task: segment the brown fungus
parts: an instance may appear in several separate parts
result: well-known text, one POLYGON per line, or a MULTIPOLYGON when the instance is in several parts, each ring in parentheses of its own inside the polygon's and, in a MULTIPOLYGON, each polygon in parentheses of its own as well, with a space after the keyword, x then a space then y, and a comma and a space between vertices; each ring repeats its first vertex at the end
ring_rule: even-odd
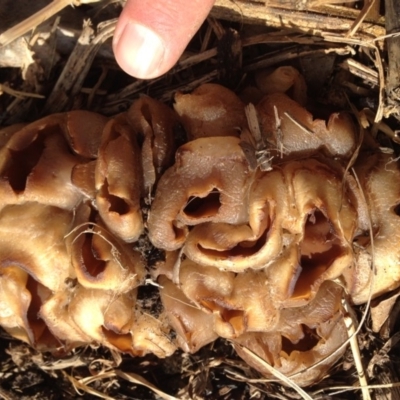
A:
POLYGON ((165 170, 168 167, 173 163, 175 151, 175 133, 179 127, 179 119, 175 112, 164 104, 147 96, 143 96, 134 102, 127 112, 127 118, 130 124, 139 137, 141 142, 141 162, 143 174, 143 183, 146 194, 150 190, 165 170))
POLYGON ((14 133, 0 150, 0 196, 2 200, 2 205, 9 204, 21 204, 28 201, 34 201, 62 208, 71 209, 77 205, 81 198, 81 194, 71 182, 71 171, 79 159, 71 153, 62 131, 65 120, 65 114, 55 114, 25 126, 14 133))
POLYGON ((95 183, 95 179, 96 159, 88 162, 82 163, 75 165, 71 173, 71 180, 73 184, 81 193, 86 199, 92 201, 96 198, 97 192, 95 183))
POLYGON ((44 351, 53 350, 60 346, 59 339, 52 335, 44 321, 40 317, 39 313, 43 303, 51 296, 51 291, 36 280, 17 265, 12 265, 8 266, 2 266, 0 270, 0 287, 1 291, 0 308, 0 323, 8 333, 17 338, 26 342, 40 350, 44 351))
POLYGON ((0 324, 9 334, 23 341, 34 344, 33 334, 27 317, 27 313, 31 300, 31 292, 26 288, 29 274, 14 264, 8 266, 2 266, 0 270, 0 286, 1 290, 0 305, 0 324))
POLYGON ((355 148, 356 142, 356 130, 349 116, 344 113, 335 113, 330 116, 327 122, 323 120, 313 118, 312 114, 286 95, 282 93, 276 93, 264 97, 257 105, 257 109, 260 121, 261 128, 264 138, 275 153, 281 157, 288 156, 292 158, 312 154, 321 149, 325 150, 329 154, 344 158, 350 158, 355 148))
POLYGON ((157 247, 168 250, 175 250, 182 246, 188 233, 188 227, 210 221, 217 222, 241 223, 247 220, 247 191, 251 182, 251 176, 248 163, 240 146, 238 138, 230 137, 213 137, 199 139, 189 142, 178 149, 176 155, 175 164, 164 173, 158 185, 148 221, 149 237, 153 244, 157 247))
POLYGON ((303 76, 299 72, 298 70, 290 66, 284 66, 271 70, 260 70, 255 75, 256 86, 265 94, 286 93, 294 100, 303 106, 306 104, 307 98, 306 94, 307 90, 306 84, 303 76))
POLYGON ((400 171, 398 163, 392 156, 378 152, 373 154, 367 153, 361 155, 355 168, 355 173, 359 180, 370 212, 366 215, 359 214, 359 226, 364 229, 354 239, 354 247, 356 259, 351 269, 344 274, 348 288, 353 301, 357 304, 365 303, 370 296, 376 297, 400 286, 400 232, 399 228, 400 180, 400 171), (369 230, 369 223, 365 219, 370 219, 372 234, 369 230))
POLYGON ((135 135, 129 125, 125 124, 123 118, 116 118, 109 121, 104 130, 95 169, 96 204, 100 215, 110 231, 126 242, 132 242, 138 239, 143 230, 143 224, 140 206, 140 199, 142 192, 142 176, 139 158, 139 149, 135 135))
POLYGON ((321 288, 316 298, 306 306, 298 308, 283 310, 281 316, 280 324, 274 332, 264 332, 247 333, 233 340, 237 352, 247 363, 267 376, 272 378, 271 372, 256 358, 258 357, 288 377, 301 386, 308 386, 323 378, 330 366, 343 355, 345 349, 337 350, 347 339, 347 331, 340 305, 340 301, 342 294, 341 288, 331 282, 326 282, 321 288), (248 352, 244 351, 242 345, 253 352, 257 357, 250 356, 248 352))
POLYGON ((164 358, 174 353, 178 347, 169 339, 168 335, 170 330, 169 326, 163 323, 162 319, 157 319, 152 316, 142 312, 137 312, 135 323, 132 329, 132 335, 134 351, 135 355, 142 356, 151 353, 160 358, 164 358))
POLYGON ((215 340, 218 336, 216 332, 209 327, 213 324, 213 315, 204 312, 188 299, 177 286, 172 283, 166 276, 160 276, 159 281, 161 286, 160 293, 161 298, 165 311, 166 316, 177 335, 177 344, 183 351, 187 352, 194 353, 207 344, 215 340))
POLYGON ((74 322, 79 329, 93 341, 124 352, 133 352, 131 331, 134 320, 134 308, 136 297, 136 291, 131 291, 128 293, 118 294, 110 290, 87 289, 83 287, 78 287, 74 292, 68 308, 68 312, 74 322))
POLYGON ((247 127, 244 105, 240 99, 230 90, 218 84, 207 83, 200 86, 189 94, 175 93, 175 99, 174 108, 180 117, 190 140, 204 137, 227 136, 239 136, 241 130, 247 127))
POLYGON ((75 277, 70 265, 69 256, 65 245, 64 238, 73 226, 73 215, 66 210, 34 202, 21 204, 7 205, 0 210, 0 268, 11 266, 18 266, 40 283, 51 290, 56 291, 62 288, 67 277, 75 277))
POLYGON ((200 309, 207 313, 213 314, 214 331, 221 337, 230 338, 235 338, 246 332, 255 331, 270 331, 275 328, 279 320, 279 310, 272 299, 268 282, 268 277, 264 271, 249 271, 239 274, 222 271, 212 267, 201 266, 189 260, 185 260, 182 264, 180 270, 180 287, 185 296, 200 309))
POLYGON ((268 267, 278 274, 287 276, 287 281, 280 280, 279 286, 286 285, 285 291, 280 298, 288 297, 302 299, 307 299, 315 293, 323 279, 332 279, 339 276, 345 268, 350 266, 352 261, 351 241, 356 228, 356 211, 350 202, 342 197, 342 182, 338 171, 315 159, 310 159, 285 163, 269 172, 260 173, 255 180, 249 198, 249 220, 247 225, 238 225, 223 223, 208 223, 197 226, 189 233, 184 249, 186 255, 197 263, 235 272, 242 272, 248 269, 260 269, 268 267), (287 261, 277 269, 273 263, 281 264, 281 260, 287 253, 292 253, 292 262, 287 261), (283 272, 289 267, 288 273, 283 272))
POLYGON ((51 332, 60 342, 60 346, 64 347, 66 351, 84 344, 89 343, 93 340, 91 336, 79 328, 79 327, 74 321, 69 309, 70 303, 74 295, 74 288, 66 284, 64 288, 51 295, 43 304, 40 309, 39 314, 40 318, 44 321, 51 332))
POLYGON ((76 212, 75 228, 70 232, 66 238, 66 243, 70 257, 70 261, 73 267, 79 283, 83 286, 87 288, 110 290, 120 293, 126 292, 138 286, 144 277, 144 266, 140 254, 132 249, 132 247, 122 242, 115 237, 96 220, 92 222, 90 206, 82 205, 76 212))
POLYGON ((65 135, 69 142, 71 149, 77 154, 86 158, 94 159, 97 158, 103 130, 108 120, 109 119, 100 114, 88 111, 80 110, 74 110, 66 114, 66 120, 64 126, 65 135))

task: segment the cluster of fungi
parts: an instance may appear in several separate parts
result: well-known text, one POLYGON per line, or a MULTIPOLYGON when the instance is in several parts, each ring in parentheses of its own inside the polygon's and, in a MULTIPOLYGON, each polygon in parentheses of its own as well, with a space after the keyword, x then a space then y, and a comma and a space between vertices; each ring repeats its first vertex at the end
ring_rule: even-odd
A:
POLYGON ((400 229, 398 211, 400 200, 400 172, 394 156, 382 151, 373 138, 358 125, 353 116, 342 112, 331 114, 327 121, 314 118, 306 109, 303 78, 293 67, 283 67, 256 75, 257 86, 247 88, 240 96, 217 84, 204 84, 190 94, 176 93, 173 109, 147 96, 135 100, 128 111, 111 118, 80 110, 49 116, 27 125, 10 126, 0 132, 0 324, 9 334, 43 351, 67 351, 85 344, 98 344, 139 357, 151 352, 161 358, 171 355, 177 348, 192 353, 220 337, 230 340, 239 356, 266 376, 271 376, 245 349, 304 387, 322 378, 330 366, 342 356, 348 336, 342 299, 359 305, 400 285, 400 229), (151 280, 158 288, 163 310, 155 316, 143 309, 137 298, 138 288, 151 280), (136 242, 146 237, 161 256, 150 269, 136 242), (188 138, 178 146, 176 137, 184 131, 188 138))

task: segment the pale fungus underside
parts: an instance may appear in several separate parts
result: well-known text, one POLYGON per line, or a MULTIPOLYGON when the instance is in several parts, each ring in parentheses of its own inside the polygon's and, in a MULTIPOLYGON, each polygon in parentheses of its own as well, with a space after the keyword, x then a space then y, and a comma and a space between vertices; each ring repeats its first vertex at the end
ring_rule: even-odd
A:
POLYGON ((392 155, 384 154, 366 130, 362 136, 353 116, 340 112, 332 114, 327 121, 315 118, 305 109, 304 81, 293 67, 282 67, 271 73, 258 73, 255 86, 239 96, 218 84, 204 84, 190 94, 176 93, 174 110, 146 95, 135 101, 128 111, 111 118, 85 111, 54 114, 19 128, 3 142, 0 151, 0 324, 8 333, 42 351, 67 352, 79 346, 98 344, 136 357, 151 353, 163 359, 180 349, 191 354, 220 337, 230 341, 240 357, 266 377, 272 378, 270 371, 250 357, 244 348, 303 387, 321 380, 333 364, 343 355, 348 335, 343 298, 357 306, 400 286, 400 230, 398 207, 400 203, 400 170, 392 155), (157 286, 163 309, 156 315, 148 315, 137 298, 138 289, 151 279, 157 286), (150 269, 134 243, 146 237, 165 257, 150 269), (174 134, 181 123, 189 139, 177 148, 174 134))

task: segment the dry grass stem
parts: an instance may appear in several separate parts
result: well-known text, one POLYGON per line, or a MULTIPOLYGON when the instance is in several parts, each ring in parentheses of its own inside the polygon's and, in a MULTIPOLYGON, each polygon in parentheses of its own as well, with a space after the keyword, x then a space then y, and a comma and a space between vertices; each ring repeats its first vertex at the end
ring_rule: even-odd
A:
POLYGON ((90 394, 105 400, 117 400, 113 397, 111 397, 99 391, 94 389, 77 379, 63 371, 63 375, 71 382, 75 389, 78 394, 78 395, 82 395, 84 393, 90 394))
POLYGON ((112 36, 115 29, 115 21, 112 21, 100 27, 96 36, 92 38, 94 32, 89 23, 85 23, 80 36, 75 47, 70 56, 57 82, 48 98, 43 112, 47 114, 61 111, 71 105, 71 101, 81 90, 84 81, 91 67, 100 45, 112 36))
POLYGON ((39 94, 33 93, 24 92, 15 90, 3 84, 0 84, 0 94, 1 96, 4 92, 14 97, 21 99, 28 97, 34 98, 41 99, 45 98, 45 96, 39 94))
POLYGON ((263 146, 261 132, 257 115, 257 112, 255 106, 251 103, 245 107, 245 110, 246 116, 250 131, 254 137, 256 148, 260 147, 258 146, 263 146))
POLYGON ((365 0, 364 5, 356 19, 353 23, 350 29, 346 35, 347 36, 352 36, 359 30, 361 25, 375 5, 379 1, 375 0, 365 0))
POLYGON ((377 72, 370 68, 351 58, 347 58, 344 62, 340 64, 341 67, 349 71, 353 74, 363 79, 370 84, 374 86, 378 86, 378 79, 379 77, 377 72))
POLYGON ((133 373, 127 373, 120 370, 115 370, 115 374, 120 377, 132 383, 133 383, 144 386, 151 390, 161 398, 161 399, 166 400, 179 400, 179 399, 173 396, 171 396, 163 392, 156 387, 141 376, 133 373))
POLYGON ((56 14, 67 6, 71 5, 72 1, 70 0, 54 0, 39 11, 28 18, 24 20, 20 23, 14 26, 0 35, 0 47, 6 46, 18 38, 31 30, 34 30, 38 26, 51 17, 56 14))
MULTIPOLYGON (((233 3, 229 0, 217 0, 213 9, 211 15, 219 19, 225 19, 242 23, 256 23, 276 28, 289 27, 299 31, 310 33, 317 35, 321 32, 325 31, 328 27, 335 31, 344 33, 350 30, 354 22, 353 18, 349 16, 329 16, 307 10, 307 12, 298 11, 293 9, 287 9, 280 7, 270 7, 262 3, 257 3, 240 0, 233 3)), ((359 25, 358 33, 374 37, 380 36, 385 34, 384 27, 375 23, 368 23, 364 22, 359 25)), ((331 7, 330 12, 332 12, 336 9, 331 7)), ((293 4, 289 3, 290 7, 293 4)))
POLYGON ((353 312, 351 308, 346 299, 343 299, 342 302, 344 309, 346 312, 345 319, 345 323, 348 330, 348 335, 350 340, 350 344, 358 376, 362 393, 363 400, 371 400, 371 398, 368 387, 368 383, 366 375, 364 370, 357 338, 356 333, 356 323, 353 312))
POLYGON ((312 398, 301 388, 294 382, 269 364, 249 349, 245 347, 241 346, 243 352, 254 360, 254 362, 258 363, 267 370, 281 382, 292 388, 300 395, 303 400, 312 400, 312 398))

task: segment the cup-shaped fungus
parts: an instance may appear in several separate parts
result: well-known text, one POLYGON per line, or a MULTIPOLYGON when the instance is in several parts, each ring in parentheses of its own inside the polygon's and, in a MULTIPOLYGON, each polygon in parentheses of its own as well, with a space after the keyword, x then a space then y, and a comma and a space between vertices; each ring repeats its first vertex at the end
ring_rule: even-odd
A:
POLYGON ((175 99, 174 108, 180 117, 190 140, 203 137, 226 136, 239 136, 241 130, 247 126, 246 118, 242 101, 230 90, 220 85, 208 83, 200 86, 189 94, 175 93, 175 99))
POLYGON ((132 290, 128 293, 120 293, 110 290, 107 291, 94 289, 87 289, 83 287, 77 287, 71 297, 68 312, 74 322, 79 329, 93 341, 124 352, 133 353, 133 348, 131 332, 132 326, 134 322, 134 309, 136 297, 136 291, 132 290))
POLYGON ((31 301, 31 295, 26 287, 29 275, 17 265, 10 265, 8 266, 2 266, 0 270, 0 285, 1 289, 0 304, 0 325, 11 335, 19 339, 32 344, 34 343, 34 338, 27 316, 28 309, 31 301))
POLYGON ((269 268, 270 279, 276 283, 275 292, 280 301, 307 301, 314 295, 323 280, 337 278, 352 262, 352 254, 351 241, 356 228, 357 212, 350 200, 354 195, 348 185, 342 183, 341 171, 315 159, 292 161, 275 167, 273 171, 259 173, 254 181, 249 200, 249 222, 245 225, 239 225, 216 223, 203 224, 195 227, 189 234, 184 249, 185 254, 192 260, 199 264, 235 272, 242 272, 248 269, 260 269, 269 268))
POLYGON ((85 198, 93 202, 96 197, 97 193, 95 182, 96 160, 92 160, 87 162, 76 164, 72 170, 71 175, 71 180, 73 184, 80 192, 85 198))
POLYGON ((266 96, 257 104, 257 109, 260 120, 261 129, 265 140, 271 149, 281 157, 286 156, 300 156, 309 155, 317 150, 325 150, 331 155, 335 155, 344 158, 349 158, 355 148, 355 128, 349 116, 344 113, 336 113, 332 114, 327 122, 319 119, 313 119, 312 115, 295 101, 291 99, 283 93, 278 93, 266 96))
POLYGON ((229 223, 210 223, 197 226, 190 233, 185 244, 185 252, 188 257, 199 264, 213 266, 218 268, 236 272, 240 272, 250 268, 256 269, 263 268, 272 262, 282 249, 281 223, 288 212, 289 199, 284 178, 280 171, 274 171, 265 174, 257 173, 253 184, 249 191, 249 202, 248 221, 241 225, 229 223))
POLYGON ((75 153, 83 157, 91 159, 97 158, 99 146, 100 146, 103 130, 108 120, 109 119, 100 114, 88 111, 80 110, 75 110, 70 112, 66 113, 64 128, 64 132, 71 148, 75 153))
MULTIPOLYGON (((288 298, 286 302, 302 303, 313 297, 324 280, 337 278, 347 268, 353 263, 353 256, 351 241, 357 226, 357 213, 354 203, 356 196, 351 185, 346 181, 342 179, 343 170, 334 168, 330 165, 314 159, 288 163, 284 168, 285 172, 285 181, 290 182, 289 189, 293 195, 290 207, 296 212, 289 214, 292 218, 286 218, 282 225, 283 238, 285 230, 292 233, 295 245, 297 252, 297 264, 292 266, 292 279, 287 289, 288 298)), ((277 268, 275 281, 279 280, 279 268, 277 268)))
POLYGON ((170 330, 170 326, 164 323, 161 318, 157 319, 150 315, 140 312, 136 312, 136 318, 133 326, 132 327, 132 335, 134 354, 140 356, 142 356, 151 353, 160 358, 164 358, 173 354, 176 349, 176 346, 168 336, 170 330))
POLYGON ((159 281, 161 286, 160 293, 161 298, 165 311, 167 317, 177 336, 176 340, 179 347, 186 352, 194 353, 207 344, 215 340, 218 336, 213 329, 210 329, 213 323, 213 316, 204 312, 188 299, 179 288, 175 285, 166 276, 160 276, 159 281))
POLYGON ((59 341, 61 346, 67 351, 81 345, 92 342, 92 337, 87 333, 79 328, 79 326, 75 323, 69 310, 70 302, 73 296, 75 288, 72 287, 71 282, 65 284, 64 288, 53 293, 42 305, 39 312, 39 316, 46 324, 50 331, 59 341))
POLYGON ((152 206, 148 222, 149 238, 156 247, 172 251, 182 246, 188 233, 188 227, 211 221, 215 222, 242 223, 247 220, 247 193, 252 177, 247 160, 239 144, 240 140, 234 137, 214 137, 198 139, 190 142, 177 149, 175 165, 168 169, 160 179, 152 206))
POLYGON ((0 130, 0 148, 2 148, 8 141, 12 135, 22 129, 26 124, 22 123, 17 123, 19 124, 15 124, 5 127, 1 127, 0 130))
POLYGON ((144 276, 144 266, 140 254, 132 249, 129 245, 120 241, 96 221, 92 221, 92 211, 89 206, 83 205, 77 209, 75 222, 76 226, 66 238, 66 243, 71 259, 71 263, 74 269, 78 281, 83 287, 96 289, 111 290, 121 293, 126 292, 138 286, 144 276))
POLYGON ((73 215, 68 211, 55 207, 32 202, 23 204, 7 205, 0 210, 0 268, 15 265, 24 270, 36 280, 52 291, 56 291, 61 288, 68 277, 74 277, 64 240, 64 236, 69 232, 73 225, 73 215))
POLYGON ((265 94, 286 93, 294 100, 302 105, 306 104, 307 97, 306 93, 307 89, 304 77, 300 74, 298 70, 290 66, 284 66, 271 70, 260 70, 255 75, 256 86, 265 94))
POLYGON ((400 270, 399 266, 400 250, 399 206, 400 202, 400 173, 398 161, 391 156, 387 154, 377 152, 373 154, 368 152, 361 155, 354 169, 364 194, 369 212, 363 215, 359 213, 359 225, 361 232, 354 239, 354 248, 356 256, 356 261, 351 269, 344 274, 353 303, 360 304, 366 302, 370 296, 375 297, 399 287, 400 283, 400 270), (372 233, 369 232, 370 228, 369 223, 372 228, 372 233))
POLYGON ((348 336, 341 308, 342 289, 332 282, 325 282, 321 287, 316 298, 306 306, 283 310, 281 314, 279 325, 274 332, 262 332, 246 333, 233 341, 237 352, 247 363, 268 377, 273 377, 270 370, 266 368, 263 362, 268 364, 290 378, 301 386, 307 386, 314 383, 323 377, 334 362, 338 360, 344 353, 344 349, 338 349, 346 340, 348 336), (243 347, 253 353, 246 351, 243 347))
POLYGON ((100 215, 110 231, 126 242, 132 242, 138 239, 143 230, 143 224, 140 206, 140 199, 142 191, 142 176, 139 157, 139 149, 132 128, 120 116, 109 121, 105 127, 97 161, 95 167, 95 184, 97 192, 96 203, 100 215))
POLYGON ((187 259, 183 261, 180 270, 180 284, 183 294, 200 309, 213 315, 213 322, 214 330, 219 336, 227 338, 234 338, 248 331, 269 331, 275 328, 279 320, 279 312, 270 293, 270 289, 268 285, 268 277, 264 271, 249 271, 238 274, 230 272, 221 271, 213 267, 207 267, 201 266, 187 259))
POLYGON ((44 351, 55 349, 59 346, 59 340, 52 335, 44 321, 40 318, 39 314, 42 304, 51 296, 51 291, 36 280, 19 266, 11 264, 12 265, 0 267, 0 286, 1 290, 0 303, 0 324, 8 333, 17 338, 24 341, 37 348, 44 351))
POLYGON ((64 137, 62 128, 65 122, 65 114, 54 114, 26 126, 12 135, 5 145, 0 150, 0 197, 2 201, 2 205, 22 203, 29 201, 35 201, 63 208, 71 209, 81 200, 81 194, 71 182, 71 173, 72 169, 79 159, 70 152, 67 141, 64 137))
POLYGON ((179 128, 179 120, 177 114, 164 104, 147 96, 143 96, 135 101, 126 113, 128 121, 141 139, 141 161, 143 173, 143 183, 146 194, 151 188, 159 178, 162 172, 173 163, 175 151, 175 134, 179 128))

